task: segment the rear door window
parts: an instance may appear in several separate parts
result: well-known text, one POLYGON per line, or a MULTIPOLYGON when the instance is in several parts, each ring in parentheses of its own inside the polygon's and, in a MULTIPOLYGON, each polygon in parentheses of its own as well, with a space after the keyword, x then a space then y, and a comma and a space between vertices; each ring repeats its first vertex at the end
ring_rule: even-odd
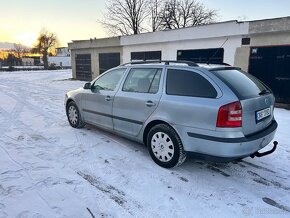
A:
POLYGON ((166 88, 166 92, 168 95, 189 96, 194 97, 215 98, 217 97, 217 92, 210 82, 205 78, 201 75, 195 72, 187 70, 173 69, 168 69, 167 72, 166 88))
POLYGON ((240 70, 234 69, 224 69, 222 70, 221 70, 211 71, 228 86, 232 89, 232 90, 241 100, 249 98, 255 97, 266 94, 271 93, 271 90, 265 85, 255 77, 251 75, 240 70))
POLYGON ((161 68, 137 68, 135 69, 131 69, 127 77, 122 90, 126 92, 151 93, 155 94, 158 92, 159 88, 160 79, 162 70, 161 68))

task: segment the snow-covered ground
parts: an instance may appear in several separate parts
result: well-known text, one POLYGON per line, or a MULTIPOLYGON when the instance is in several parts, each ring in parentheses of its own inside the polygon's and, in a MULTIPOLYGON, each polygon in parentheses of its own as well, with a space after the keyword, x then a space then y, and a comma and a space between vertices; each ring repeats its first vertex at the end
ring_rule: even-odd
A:
POLYGON ((69 80, 71 73, 70 69, 65 71, 5 72, 0 73, 0 217, 77 217, 239 217, 290 217, 290 112, 282 109, 275 109, 275 115, 280 127, 275 138, 280 142, 276 152, 263 158, 247 158, 238 163, 221 164, 197 160, 190 158, 180 167, 168 170, 159 167, 151 159, 146 149, 143 145, 115 136, 90 126, 83 129, 74 129, 70 127, 66 119, 63 101, 65 92, 80 87, 84 82, 69 80))

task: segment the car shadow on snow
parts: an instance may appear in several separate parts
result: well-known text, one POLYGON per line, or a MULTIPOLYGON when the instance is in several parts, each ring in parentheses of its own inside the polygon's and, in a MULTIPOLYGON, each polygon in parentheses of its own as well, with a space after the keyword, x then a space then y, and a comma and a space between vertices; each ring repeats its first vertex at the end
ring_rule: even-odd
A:
MULTIPOLYGON (((182 165, 172 169, 166 169, 165 172, 169 172, 171 174, 165 174, 176 177, 183 182, 193 184, 196 178, 196 172, 206 180, 210 180, 214 177, 222 181, 225 180, 235 187, 242 185, 249 189, 254 185, 259 191, 267 193, 267 188, 272 188, 278 191, 290 192, 290 187, 289 182, 290 175, 285 175, 285 171, 272 169, 271 166, 259 159, 246 158, 242 160, 225 163, 221 162, 216 162, 195 158, 197 157, 188 156, 187 160, 182 165)), ((102 137, 103 141, 107 143, 114 142, 134 151, 135 155, 140 155, 145 158, 144 161, 148 161, 148 165, 153 162, 145 145, 142 144, 103 130, 94 126, 88 125, 82 130, 90 132, 93 134, 97 134, 102 137)), ((282 204, 278 203, 269 196, 265 196, 261 198, 263 202, 286 212, 290 212, 290 208, 282 204)), ((164 169, 156 165, 157 171, 164 172, 164 169)), ((86 133, 80 132, 85 138, 86 133)))
MULTIPOLYGON (((189 155, 184 163, 180 166, 171 170, 177 171, 180 169, 193 172, 194 174, 194 170, 202 170, 205 174, 224 177, 229 178, 249 178, 258 184, 266 186, 272 186, 283 189, 290 192, 290 187, 282 185, 282 184, 276 180, 289 180, 289 175, 285 175, 285 172, 279 172, 272 169, 271 170, 271 166, 257 159, 247 158, 238 161, 226 162, 218 162, 202 159, 197 159, 197 157, 189 155)), ((114 142, 119 143, 137 152, 141 152, 143 156, 148 156, 148 161, 153 161, 150 157, 149 153, 145 145, 136 142, 120 136, 113 133, 108 132, 94 126, 90 125, 86 125, 86 130, 96 132, 96 134, 99 133, 107 137, 106 142, 110 142, 110 140, 114 142)))

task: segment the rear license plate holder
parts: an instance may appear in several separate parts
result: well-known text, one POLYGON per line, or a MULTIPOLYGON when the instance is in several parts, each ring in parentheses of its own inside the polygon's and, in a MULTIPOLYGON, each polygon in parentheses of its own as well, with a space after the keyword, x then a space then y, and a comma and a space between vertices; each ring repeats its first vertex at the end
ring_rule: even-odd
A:
POLYGON ((262 121, 268 117, 271 116, 271 108, 269 107, 270 108, 266 108, 255 112, 256 122, 257 123, 261 122, 262 121))

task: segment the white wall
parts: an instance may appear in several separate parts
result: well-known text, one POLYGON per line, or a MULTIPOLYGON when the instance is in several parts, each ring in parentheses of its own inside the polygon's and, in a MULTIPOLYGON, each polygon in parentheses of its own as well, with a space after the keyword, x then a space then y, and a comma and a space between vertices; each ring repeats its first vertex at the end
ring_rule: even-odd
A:
MULTIPOLYGON (((176 60, 177 56, 177 50, 201 49, 212 48, 219 48, 225 41, 228 37, 224 37, 220 38, 203 39, 193 40, 187 40, 180 42, 171 42, 163 43, 145 44, 139 45, 123 46, 123 62, 125 63, 131 61, 131 52, 144 51, 162 51, 162 60, 176 60)), ((237 47, 241 47, 241 37, 237 36, 233 37, 230 37, 224 45, 224 62, 233 65, 234 63, 235 52, 237 47)))
POLYGON ((159 43, 173 41, 192 40, 196 39, 217 38, 228 36, 226 37, 232 36, 243 35, 248 34, 249 30, 249 22, 241 22, 241 23, 234 21, 227 21, 229 22, 216 23, 185 28, 172 30, 160 31, 155 32, 151 33, 140 34, 136 35, 124 36, 121 37, 120 42, 121 46, 143 44, 159 43))
POLYGON ((56 48, 57 54, 55 55, 60 57, 61 56, 71 56, 70 49, 69 51, 68 47, 64 47, 62 48, 56 48))
POLYGON ((30 66, 34 65, 34 59, 33 58, 29 58, 25 57, 23 58, 22 59, 22 65, 26 66, 30 66))
POLYGON ((48 58, 49 66, 52 62, 53 63, 57 66, 61 66, 61 62, 62 63, 62 67, 71 67, 71 57, 67 56, 62 56, 64 57, 58 56, 49 56, 48 58))
POLYGON ((241 47, 241 40, 243 36, 248 34, 249 30, 249 22, 244 22, 240 23, 235 21, 226 22, 185 28, 167 31, 160 31, 152 33, 148 33, 121 37, 120 42, 123 47, 123 63, 130 62, 131 60, 131 52, 146 51, 162 51, 162 60, 176 60, 177 56, 177 50, 201 49, 214 48, 220 48, 227 38, 229 40, 223 45, 224 51, 224 62, 233 65, 236 49, 237 47, 241 47))

